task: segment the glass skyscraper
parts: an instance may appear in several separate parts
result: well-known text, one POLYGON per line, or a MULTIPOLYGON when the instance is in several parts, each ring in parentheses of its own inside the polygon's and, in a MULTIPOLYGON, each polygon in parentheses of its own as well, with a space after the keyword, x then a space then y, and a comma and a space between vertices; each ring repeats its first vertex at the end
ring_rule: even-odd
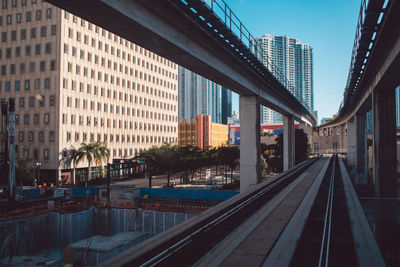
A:
POLYGON ((223 88, 219 85, 193 72, 182 67, 179 67, 178 72, 178 86, 179 94, 178 114, 179 118, 185 119, 194 118, 198 115, 211 115, 211 121, 217 123, 227 123, 227 117, 230 117, 232 112, 232 93, 227 89, 223 88))
MULTIPOLYGON (((292 38, 285 36, 277 36, 265 34, 261 37, 256 39, 257 42, 262 45, 262 47, 267 56, 258 55, 262 58, 264 64, 272 71, 272 66, 267 64, 267 60, 271 60, 275 66, 279 69, 286 78, 294 87, 294 89, 291 93, 300 100, 303 100, 303 104, 307 106, 310 111, 314 111, 313 72, 313 54, 312 47, 306 44, 301 43, 298 39, 292 38)), ((282 115, 266 107, 261 107, 261 123, 282 123, 282 115)))

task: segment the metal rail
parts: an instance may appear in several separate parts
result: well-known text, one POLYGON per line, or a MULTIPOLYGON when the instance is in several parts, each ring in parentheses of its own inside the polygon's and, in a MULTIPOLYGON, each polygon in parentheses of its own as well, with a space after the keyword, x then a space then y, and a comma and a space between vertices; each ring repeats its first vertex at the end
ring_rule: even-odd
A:
POLYGON ((297 247, 308 218, 320 187, 331 165, 331 158, 325 164, 321 171, 313 183, 310 189, 307 193, 289 222, 263 264, 264 267, 271 266, 289 266, 297 247))
POLYGON ((359 15, 352 52, 351 61, 347 82, 344 95, 344 99, 342 108, 350 104, 358 89, 359 84, 367 67, 374 49, 376 42, 379 38, 382 22, 384 23, 388 8, 392 5, 393 0, 362 0, 359 15))
POLYGON ((369 226, 341 158, 335 156, 323 180, 317 178, 313 185, 291 219, 271 252, 268 256, 263 266, 346 266, 386 266, 369 226))
POLYGON ((225 45, 236 53, 240 55, 244 61, 252 67, 257 72, 263 76, 268 72, 288 91, 297 98, 300 103, 311 113, 313 112, 304 99, 302 95, 296 95, 296 91, 294 87, 279 68, 274 63, 263 48, 261 43, 255 38, 226 3, 224 0, 173 0, 172 3, 177 1, 187 8, 183 9, 188 13, 199 18, 199 22, 203 23, 208 29, 212 31, 217 38, 222 39, 225 45), (220 20, 215 20, 216 16, 220 20), (214 16, 210 16, 211 12, 214 16), (226 27, 221 27, 222 24, 226 27))
POLYGON ((148 239, 148 247, 140 249, 146 251, 140 251, 136 250, 137 254, 130 259, 122 259, 121 255, 102 264, 102 266, 113 265, 145 266, 178 264, 183 265, 188 265, 192 264, 239 225, 247 218, 257 210, 289 183, 317 161, 318 158, 314 158, 299 165, 293 168, 276 180, 258 189, 252 194, 248 194, 244 198, 239 195, 236 201, 214 215, 210 215, 205 220, 201 220, 193 225, 190 230, 179 233, 174 236, 168 236, 163 240, 159 240, 159 244, 155 246, 148 239), (196 254, 192 253, 195 248, 196 254))
POLYGON ((331 173, 329 189, 327 202, 326 205, 326 209, 324 221, 324 228, 322 240, 321 245, 319 261, 318 265, 319 267, 324 266, 328 266, 329 254, 330 244, 331 232, 332 218, 333 208, 332 210, 334 191, 335 173, 336 157, 334 157, 333 160, 333 167, 331 173), (323 264, 323 261, 325 257, 325 264, 323 264))

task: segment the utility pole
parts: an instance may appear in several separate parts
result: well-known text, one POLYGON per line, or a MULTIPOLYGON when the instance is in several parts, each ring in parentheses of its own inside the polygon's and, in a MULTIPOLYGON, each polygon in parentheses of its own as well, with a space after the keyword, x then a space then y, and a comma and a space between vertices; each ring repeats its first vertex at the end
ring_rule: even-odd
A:
POLYGON ((110 206, 110 168, 111 170, 110 165, 110 163, 107 163, 107 178, 106 176, 107 182, 107 205, 110 206))
POLYGON ((111 216, 110 203, 111 198, 110 193, 110 170, 111 168, 110 163, 107 163, 107 178, 106 176, 107 182, 107 199, 106 216, 106 234, 109 235, 110 235, 111 216))
POLYGON ((14 200, 15 198, 15 189, 16 185, 15 176, 15 99, 13 98, 9 98, 9 148, 10 146, 9 153, 10 153, 9 158, 9 187, 10 199, 14 200))
POLYGON ((9 179, 9 163, 8 142, 8 103, 4 100, 2 100, 1 103, 2 123, 3 143, 2 145, 3 149, 3 156, 2 154, 3 162, 3 166, 2 171, 4 171, 3 175, 9 179))

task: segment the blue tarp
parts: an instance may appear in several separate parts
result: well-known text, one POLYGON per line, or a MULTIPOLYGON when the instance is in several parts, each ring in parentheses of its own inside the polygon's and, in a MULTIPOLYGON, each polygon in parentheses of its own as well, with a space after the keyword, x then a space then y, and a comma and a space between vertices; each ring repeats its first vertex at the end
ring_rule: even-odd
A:
POLYGON ((238 192, 218 190, 207 190, 185 189, 178 189, 156 188, 140 188, 141 197, 147 195, 150 197, 163 197, 168 198, 189 199, 210 200, 223 201, 228 199, 240 193, 238 192))
POLYGON ((23 191, 23 195, 25 199, 35 198, 36 197, 40 196, 40 189, 36 188, 31 188, 33 189, 24 189, 23 191))
POLYGON ((96 196, 99 194, 99 189, 94 187, 79 187, 75 188, 72 188, 72 195, 73 197, 96 196))

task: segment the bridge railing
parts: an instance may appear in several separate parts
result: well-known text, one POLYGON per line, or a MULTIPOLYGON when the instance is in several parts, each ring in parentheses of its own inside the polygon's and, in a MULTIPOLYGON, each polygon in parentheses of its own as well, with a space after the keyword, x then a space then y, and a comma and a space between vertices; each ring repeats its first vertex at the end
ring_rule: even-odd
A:
POLYGON ((353 47, 352 51, 351 62, 344 95, 344 105, 347 105, 349 101, 356 92, 359 84, 368 64, 370 56, 374 48, 375 43, 379 36, 379 29, 386 13, 387 8, 388 8, 394 0, 362 0, 359 14, 353 47))
MULTIPOLYGON (((267 53, 262 47, 262 45, 250 32, 226 3, 224 0, 202 0, 207 4, 217 17, 221 19, 230 30, 249 50, 273 75, 289 92, 297 98, 308 111, 313 112, 308 104, 301 95, 296 95, 296 91, 295 88, 287 78, 283 75, 282 70, 277 67, 267 53)), ((182 2, 186 2, 185 0, 181 0, 182 2)), ((250 64, 250 59, 247 59, 249 62, 250 64)))

